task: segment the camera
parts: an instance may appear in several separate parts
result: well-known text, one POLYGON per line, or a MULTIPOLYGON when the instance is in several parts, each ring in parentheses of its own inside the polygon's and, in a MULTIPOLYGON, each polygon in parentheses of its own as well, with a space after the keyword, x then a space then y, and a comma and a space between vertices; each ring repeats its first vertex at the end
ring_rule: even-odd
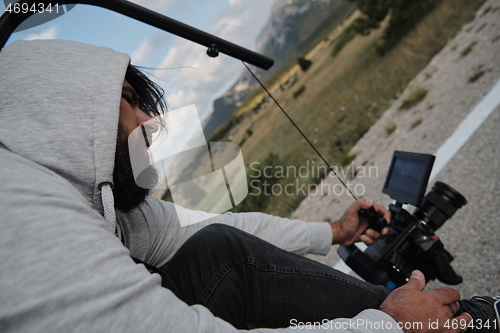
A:
MULTIPOLYGON (((429 193, 424 197, 425 192, 435 158, 434 155, 395 151, 391 163, 382 192, 389 195, 395 202, 388 207, 391 214, 390 232, 376 240, 373 244, 369 245, 364 252, 354 244, 347 247, 340 246, 337 251, 340 256, 349 267, 366 281, 392 289, 401 286, 407 282, 413 270, 418 269, 426 276, 426 282, 436 279, 446 284, 455 285, 462 282, 462 277, 456 273, 450 264, 454 258, 446 249, 435 233, 457 210, 467 203, 466 199, 458 192, 446 184, 438 181, 434 185, 429 193), (410 204, 416 207, 415 211, 411 214, 403 208, 403 204, 410 204)), ((379 215, 375 217, 375 212, 372 206, 372 212, 367 215, 367 210, 359 214, 366 217, 370 220, 370 227, 380 231, 386 224, 379 221, 387 222, 379 215)))

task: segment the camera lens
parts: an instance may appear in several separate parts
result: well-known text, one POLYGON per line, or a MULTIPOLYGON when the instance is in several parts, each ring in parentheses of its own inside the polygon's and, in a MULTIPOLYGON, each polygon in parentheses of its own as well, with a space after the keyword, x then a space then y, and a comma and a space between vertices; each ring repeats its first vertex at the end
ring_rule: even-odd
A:
POLYGON ((467 200, 456 190, 444 183, 438 181, 434 185, 432 189, 425 197, 421 206, 415 211, 414 215, 423 221, 435 231, 441 227, 457 210, 467 203, 467 200))

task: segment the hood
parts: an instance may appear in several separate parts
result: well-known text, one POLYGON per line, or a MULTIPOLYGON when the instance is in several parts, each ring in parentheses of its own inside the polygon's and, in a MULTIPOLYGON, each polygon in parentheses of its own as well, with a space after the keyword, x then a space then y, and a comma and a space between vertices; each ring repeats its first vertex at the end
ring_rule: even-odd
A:
POLYGON ((90 206, 103 214, 100 185, 106 183, 112 183, 122 85, 127 67, 130 61, 130 57, 107 48, 93 46, 70 41, 52 40, 36 40, 32 41, 17 41, 4 48, 0 54, 0 140, 9 150, 46 167, 66 179, 87 199, 90 206))

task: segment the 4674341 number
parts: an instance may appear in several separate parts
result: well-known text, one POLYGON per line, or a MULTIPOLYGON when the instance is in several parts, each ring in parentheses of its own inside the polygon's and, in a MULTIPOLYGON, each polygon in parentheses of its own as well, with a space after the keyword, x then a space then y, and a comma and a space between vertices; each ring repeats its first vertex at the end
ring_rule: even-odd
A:
MULTIPOLYGON (((21 13, 25 14, 29 12, 36 13, 42 13, 46 12, 53 13, 59 13, 59 3, 54 4, 50 3, 49 4, 39 3, 30 4, 26 3, 21 3, 17 2, 15 3, 9 3, 5 11, 10 13, 14 13, 16 14, 21 13)), ((63 12, 63 9, 60 10, 63 12)))

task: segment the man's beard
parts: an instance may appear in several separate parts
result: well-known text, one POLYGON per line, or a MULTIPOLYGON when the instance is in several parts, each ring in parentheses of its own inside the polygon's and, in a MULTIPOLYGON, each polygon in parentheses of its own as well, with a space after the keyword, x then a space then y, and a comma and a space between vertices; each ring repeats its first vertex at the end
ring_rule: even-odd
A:
MULTIPOLYGON (((140 187, 136 184, 131 163, 128 145, 128 139, 129 133, 120 122, 118 126, 117 143, 115 155, 115 165, 113 175, 113 180, 114 184, 113 188, 113 192, 115 204, 115 208, 120 211, 126 213, 139 206, 146 198, 150 193, 151 190, 140 187)), ((141 173, 139 177, 148 177, 148 182, 153 186, 156 184, 158 177, 153 167, 149 167, 145 172, 141 173)))

